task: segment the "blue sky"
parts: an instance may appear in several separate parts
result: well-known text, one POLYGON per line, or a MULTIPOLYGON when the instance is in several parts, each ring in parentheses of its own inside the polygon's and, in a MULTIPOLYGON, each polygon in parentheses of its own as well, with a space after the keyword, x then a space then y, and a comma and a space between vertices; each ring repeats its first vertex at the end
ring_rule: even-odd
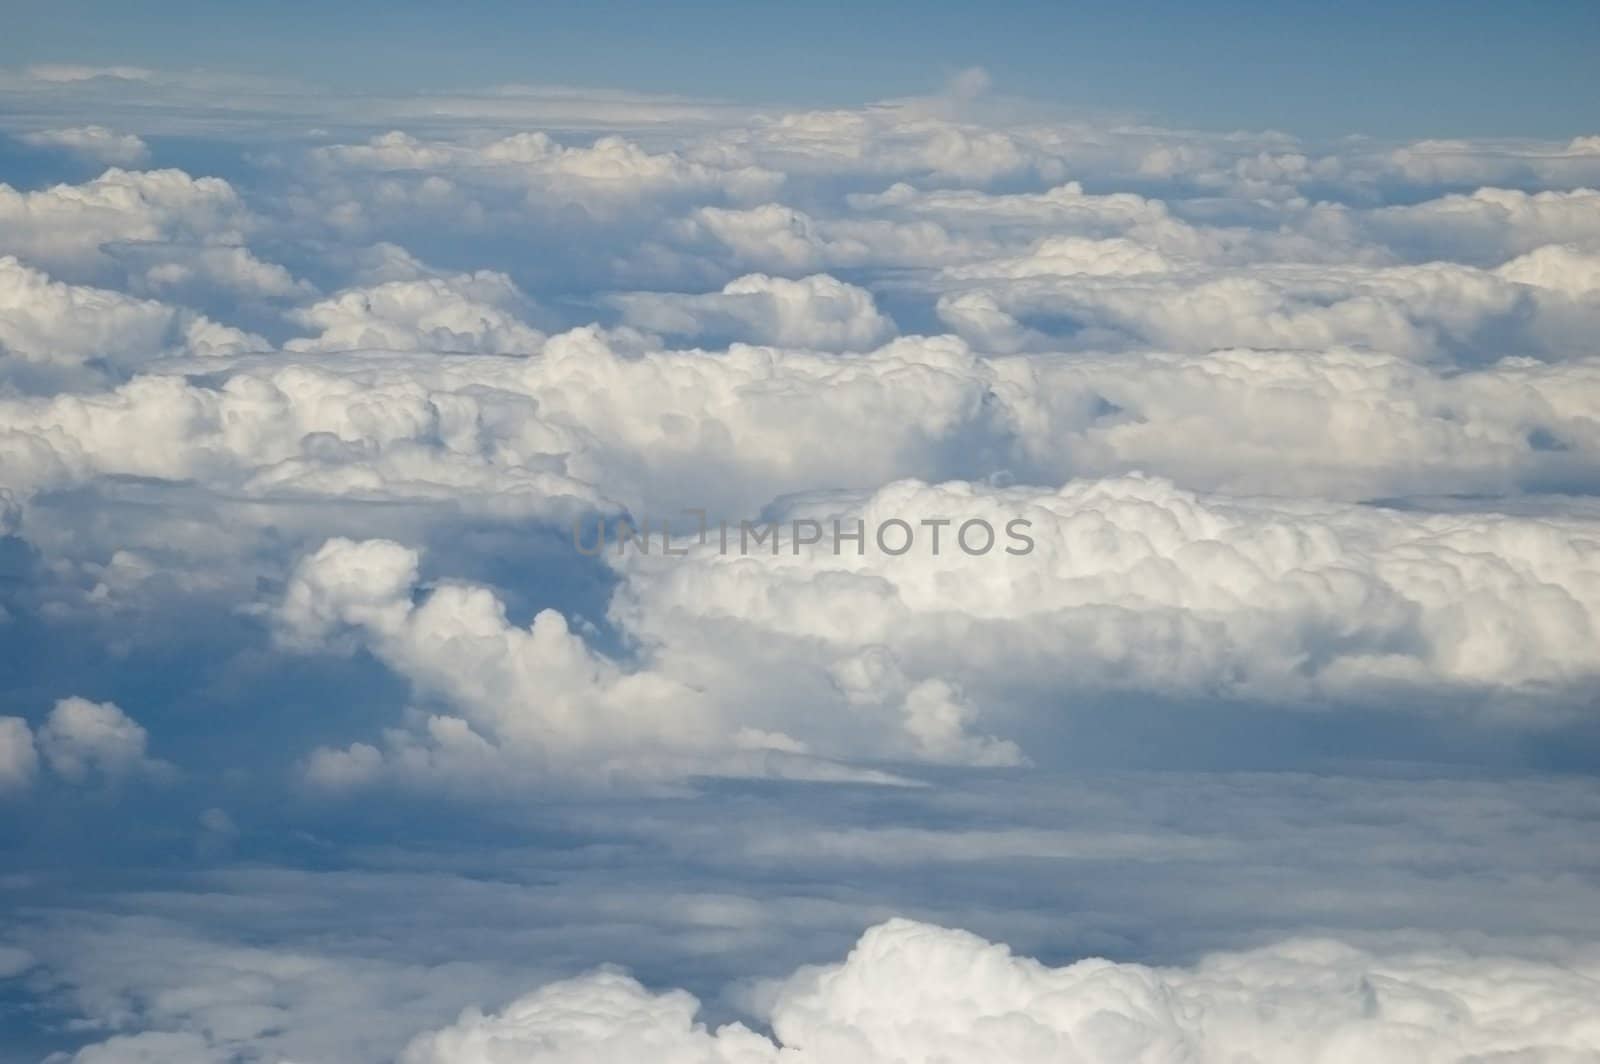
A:
POLYGON ((1058 103, 1142 115, 1203 129, 1276 128, 1319 137, 1361 132, 1381 136, 1573 136, 1591 127, 1600 84, 1593 53, 1600 44, 1600 7, 1582 2, 1329 3, 1301 0, 1273 3, 961 3, 800 4, 597 2, 427 4, 411 2, 225 4, 15 0, 9 6, 0 63, 81 62, 205 68, 286 77, 354 92, 477 87, 504 82, 614 88, 798 105, 841 104, 924 92, 958 70, 984 65, 1002 91, 1058 103))

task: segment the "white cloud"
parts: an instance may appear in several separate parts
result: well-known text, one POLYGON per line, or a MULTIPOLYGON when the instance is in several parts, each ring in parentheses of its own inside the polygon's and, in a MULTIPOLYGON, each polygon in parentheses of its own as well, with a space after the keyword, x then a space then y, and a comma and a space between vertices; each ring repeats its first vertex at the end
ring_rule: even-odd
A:
POLYGON ((118 242, 185 241, 210 244, 240 244, 251 219, 231 184, 217 177, 194 177, 180 170, 130 171, 114 168, 82 185, 57 185, 28 193, 0 183, 0 253, 11 253, 76 279, 99 271, 111 264, 101 247, 118 242))
POLYGON ((78 697, 70 697, 58 701, 38 731, 38 745, 45 761, 55 773, 71 783, 82 783, 96 775, 112 782, 136 775, 164 776, 171 771, 170 766, 146 756, 147 732, 112 702, 97 703, 78 697))
POLYGON ((792 545, 793 525, 781 525, 777 551, 732 527, 726 553, 714 528, 704 546, 680 527, 681 558, 650 554, 607 548, 622 576, 610 617, 641 654, 633 666, 599 656, 559 613, 542 611, 527 629, 512 624, 489 589, 445 582, 416 602, 417 554, 393 542, 334 540, 299 565, 276 615, 287 640, 306 649, 353 636, 444 710, 423 712, 384 741, 314 755, 309 771, 317 782, 365 783, 386 770, 456 787, 600 774, 634 783, 695 772, 746 774, 752 750, 844 761, 873 759, 1015 765, 1027 751, 984 732, 991 716, 1020 720, 1058 701, 1117 689, 1179 697, 1192 692, 1286 706, 1346 701, 1481 713, 1534 718, 1573 712, 1600 671, 1600 586, 1592 569, 1600 531, 1593 521, 1462 513, 1427 514, 1350 505, 1197 496, 1161 481, 1139 477, 1070 483, 1058 491, 902 482, 863 497, 811 497, 776 513, 783 520, 814 519, 821 543, 792 545), (861 519, 867 543, 833 542, 832 521, 849 531, 861 519), (875 537, 897 520, 906 524, 886 541, 916 545, 897 555, 875 537))
POLYGON ((1018 464, 1035 479, 1054 482, 1076 475, 1146 470, 1211 490, 1356 499, 1422 493, 1502 493, 1543 484, 1586 483, 1584 470, 1600 444, 1593 429, 1599 365, 1592 358, 1553 365, 1517 358, 1467 373, 1360 351, 1287 352, 1263 350, 1223 350, 1191 355, 1149 354, 1029 356, 992 360, 995 393, 1025 458, 1018 464))
MULTIPOLYGON (((0 439, 15 486, 37 486, 126 474, 177 481, 196 478, 216 489, 261 496, 296 495, 334 499, 464 499, 474 495, 501 508, 561 512, 572 500, 599 501, 588 487, 564 474, 561 437, 536 421, 522 422, 530 404, 490 393, 432 394, 416 379, 417 366, 400 368, 387 359, 384 367, 348 375, 299 364, 274 365, 213 385, 194 384, 179 376, 141 376, 108 393, 6 402, 7 428, 0 439)), ((498 372, 515 379, 516 365, 503 365, 498 372)))
POLYGON ((858 212, 934 222, 961 236, 999 238, 1020 254, 1036 251, 1040 240, 1057 235, 1099 240, 1119 237, 1136 242, 1169 257, 1213 261, 1251 261, 1282 256, 1263 253, 1283 249, 1309 257, 1317 249, 1290 234, 1264 234, 1237 227, 1201 227, 1182 219, 1164 201, 1132 193, 1089 194, 1081 183, 1073 180, 1042 191, 999 194, 970 190, 921 190, 899 183, 880 194, 851 196, 849 201, 858 212))
POLYGON ((505 1059, 529 1064, 655 1060, 687 1064, 1022 1064, 1069 1061, 1097 1064, 1156 1059, 1405 1062, 1459 1062, 1496 1057, 1574 1061, 1600 1051, 1592 999, 1600 963, 1592 953, 1578 953, 1569 963, 1422 950, 1373 953, 1328 940, 1296 940, 1249 952, 1214 954, 1187 968, 1156 968, 1091 959, 1053 968, 971 934, 897 919, 868 930, 843 962, 802 971, 758 997, 773 1033, 770 1039, 738 1023, 712 1029, 697 1020, 698 1001, 682 991, 652 992, 622 972, 609 970, 546 986, 489 1015, 471 1008, 451 1027, 416 1037, 401 1056, 402 1064, 466 1064, 505 1059))
POLYGON ((1377 175, 1396 176, 1425 187, 1446 185, 1484 186, 1506 184, 1531 184, 1557 187, 1600 184, 1600 153, 1594 148, 1600 137, 1576 137, 1565 143, 1529 141, 1512 142, 1430 139, 1409 143, 1365 164, 1377 175))
MULTIPOLYGON (((272 517, 244 501, 295 500, 294 520, 307 550, 332 534, 395 536, 398 513, 361 505, 408 502, 446 523, 465 513, 569 521, 577 507, 619 508, 684 524, 681 509, 700 506, 735 520, 790 492, 871 488, 895 478, 1000 477, 1039 483, 1148 470, 1201 489, 1354 499, 1422 494, 1586 490, 1600 445, 1594 360, 1549 364, 1513 360, 1466 373, 1355 351, 1221 351, 1202 354, 1028 355, 983 359, 954 338, 901 338, 871 353, 838 355, 735 345, 727 351, 657 351, 637 337, 588 329, 556 335, 534 357, 308 353, 183 364, 103 392, 0 401, 0 446, 19 505, 28 509, 35 491, 131 475, 168 481, 175 510, 141 507, 141 524, 104 538, 95 565, 127 550, 184 575, 249 570, 237 556, 221 569, 196 564, 222 546, 221 536, 195 536, 186 520, 198 500, 179 484, 236 507, 228 519, 241 534, 272 517)), ((52 526, 34 511, 23 534, 47 552, 91 549, 81 530, 52 526)))
POLYGON ((870 349, 887 341, 896 331, 893 322, 878 310, 870 292, 821 273, 792 281, 756 273, 730 281, 720 293, 701 295, 642 293, 617 297, 628 322, 642 329, 677 335, 723 334, 754 342, 829 350, 853 351, 870 349))
MULTIPOLYGON (((680 505, 757 507, 775 493, 832 485, 869 486, 910 466, 928 474, 939 442, 979 415, 986 385, 969 352, 949 342, 897 341, 870 355, 840 356, 736 345, 728 352, 653 352, 636 338, 585 328, 553 337, 537 358, 363 356, 271 359, 243 363, 224 377, 191 382, 177 376, 144 375, 109 393, 60 396, 50 400, 0 401, 16 487, 122 473, 273 491, 295 489, 344 498, 387 492, 414 497, 491 494, 503 501, 606 498, 675 512, 680 505)), ((439 320, 464 342, 488 346, 497 333, 472 334, 483 318, 449 316, 462 297, 426 284, 419 300, 375 304, 388 318, 376 317, 363 297, 351 297, 351 327, 335 334, 356 345, 370 322, 395 342, 418 344, 417 331, 439 320), (441 318, 410 314, 420 306, 441 318)))
POLYGON ((1025 255, 988 261, 977 265, 951 268, 948 272, 951 277, 1001 277, 1020 278, 1038 276, 1130 276, 1166 273, 1174 269, 1174 263, 1155 249, 1124 238, 1093 239, 1069 236, 1044 238, 1025 255))
POLYGON ((318 336, 288 342, 289 351, 382 350, 534 354, 543 346, 544 334, 524 322, 521 316, 533 308, 509 277, 491 270, 471 274, 390 281, 342 292, 292 314, 298 325, 322 330, 318 336))
POLYGON ((732 639, 728 627, 815 640, 846 650, 881 645, 945 669, 966 661, 988 670, 1027 659, 1047 672, 1046 687, 1099 674, 1119 687, 1269 690, 1273 697, 1316 688, 1343 690, 1387 682, 1580 690, 1600 669, 1591 634, 1600 628, 1593 564, 1600 528, 1586 519, 1463 513, 1433 514, 1323 503, 1202 496, 1138 476, 1069 483, 1057 491, 902 482, 865 497, 800 500, 787 513, 819 518, 860 515, 870 531, 894 519, 951 518, 941 556, 932 556, 932 532, 925 528, 915 549, 895 558, 871 545, 859 556, 849 544, 834 556, 831 543, 745 557, 698 546, 683 561, 627 555, 620 613, 647 644, 686 630, 732 639), (973 518, 986 520, 998 537, 989 554, 955 549, 950 532, 973 518), (1007 557, 1007 524, 1025 517, 1035 548, 1024 556, 1007 557))
MULTIPOLYGON (((1449 359, 1492 325, 1523 326, 1529 316, 1525 291, 1494 273, 1456 264, 1436 263, 1381 268, 1284 265, 1235 270, 1204 269, 1175 272, 1153 251, 1118 241, 1075 242, 1069 254, 1057 246, 1024 258, 949 270, 956 292, 940 298, 939 311, 946 323, 976 343, 997 343, 1001 350, 1063 346, 1062 340, 1025 331, 1027 320, 1056 315, 1072 318, 1078 333, 1063 342, 1074 347, 1145 345, 1169 350, 1198 351, 1234 346, 1316 350, 1354 345, 1403 357, 1449 359), (974 324, 973 306, 1004 318, 974 324)), ((1564 358, 1591 352, 1576 336, 1551 352, 1564 358)), ((1529 335, 1506 354, 1541 354, 1544 346, 1529 335)))
POLYGON ((37 770, 38 757, 31 729, 22 717, 0 717, 0 792, 22 789, 30 785, 37 770))
POLYGON ((857 110, 796 112, 757 120, 744 127, 707 137, 692 149, 691 158, 720 165, 757 166, 794 174, 817 175, 831 174, 927 176, 945 182, 979 185, 1010 177, 1060 178, 1066 168, 1062 153, 1030 129, 993 129, 963 118, 945 100, 900 100, 857 110))
POLYGON ((1600 252, 1583 250, 1573 245, 1552 244, 1541 247, 1502 264, 1496 272, 1509 280, 1556 291, 1575 298, 1592 298, 1600 295, 1600 252))
POLYGON ((1412 205, 1385 207, 1372 212, 1372 224, 1380 233, 1424 241, 1437 252, 1470 261, 1496 261, 1549 244, 1572 243, 1592 251, 1600 246, 1600 189, 1584 188, 1530 192, 1485 186, 1468 195, 1457 194, 1412 205))
POLYGON ((71 1064, 221 1064, 227 1057, 200 1034, 184 1032, 142 1032, 134 1035, 117 1035, 81 1049, 70 1058, 71 1064))
POLYGON ((518 133, 491 141, 424 141, 396 130, 362 143, 314 148, 313 159, 332 173, 388 175, 379 187, 392 197, 431 196, 480 217, 484 211, 518 206, 535 208, 574 204, 601 214, 632 209, 664 199, 697 198, 747 200, 770 195, 784 180, 780 173, 747 164, 720 165, 692 160, 674 152, 650 152, 626 138, 606 135, 587 147, 562 145, 544 132, 518 133), (522 203, 502 203, 506 194, 516 194, 522 203))
MULTIPOLYGON (((420 716, 413 731, 389 731, 384 752, 368 744, 315 752, 306 766, 312 783, 337 786, 370 782, 387 770, 415 783, 469 789, 539 787, 553 780, 634 786, 699 774, 896 782, 887 774, 851 770, 812 755, 807 744, 770 727, 784 722, 778 706, 742 707, 712 680, 731 664, 705 659, 698 674, 667 667, 629 667, 598 654, 556 611, 542 610, 526 629, 508 623, 504 605, 486 588, 443 583, 414 605, 417 554, 391 542, 334 540, 298 565, 276 617, 288 643, 309 649, 354 635, 394 669, 461 716, 420 716)), ((909 692, 900 716, 890 715, 877 726, 880 745, 942 762, 1008 764, 1020 759, 1014 746, 965 733, 975 713, 954 688, 934 685, 909 692)))
POLYGON ((136 369, 139 364, 168 354, 210 356, 262 350, 269 346, 264 339, 212 321, 192 311, 110 290, 61 283, 9 256, 0 257, 0 356, 59 367, 79 367, 98 359, 122 369, 136 369))
POLYGON ((22 717, 0 717, 0 791, 26 788, 33 782, 41 759, 57 777, 73 785, 96 780, 113 784, 137 776, 160 779, 172 776, 172 765, 147 756, 147 732, 112 702, 96 703, 75 696, 59 700, 35 732, 22 717))
POLYGON ((257 299, 290 299, 314 294, 310 283, 295 278, 283 266, 258 259, 248 248, 237 245, 201 245, 190 247, 167 245, 152 248, 137 246, 116 249, 116 256, 134 271, 145 261, 152 263, 141 274, 135 273, 134 280, 137 287, 154 292, 205 292, 210 290, 257 299))
POLYGON ((25 134, 19 139, 32 146, 65 150, 105 164, 120 166, 138 166, 147 161, 150 155, 148 146, 140 137, 130 134, 119 134, 102 126, 90 125, 76 127, 42 130, 25 134))
MULTIPOLYGON (((297 566, 276 616, 282 638, 292 645, 312 649, 356 631, 358 639, 425 693, 437 696, 462 716, 431 715, 421 721, 416 734, 390 732, 386 753, 361 742, 341 751, 318 750, 306 765, 310 781, 323 787, 366 783, 385 768, 413 781, 459 787, 509 789, 544 785, 548 780, 638 782, 693 773, 811 775, 839 769, 812 768, 795 744, 730 722, 706 693, 664 671, 627 668, 591 650, 558 612, 544 609, 526 629, 509 623, 504 605, 485 588, 443 583, 415 604, 417 554, 393 542, 332 540, 297 566)), ((958 719, 931 724, 932 741, 951 744, 958 719)))
POLYGON ((27 67, 25 72, 27 76, 45 82, 69 83, 102 78, 131 81, 145 81, 155 76, 155 72, 149 69, 125 64, 100 66, 77 64, 34 64, 27 67))
POLYGON ((718 264, 731 257, 731 265, 791 274, 835 267, 891 266, 926 267, 952 261, 963 261, 994 252, 994 244, 979 237, 956 237, 934 222, 916 219, 896 220, 857 216, 818 219, 794 207, 771 203, 744 209, 703 206, 669 227, 673 243, 701 249, 708 260, 718 264))

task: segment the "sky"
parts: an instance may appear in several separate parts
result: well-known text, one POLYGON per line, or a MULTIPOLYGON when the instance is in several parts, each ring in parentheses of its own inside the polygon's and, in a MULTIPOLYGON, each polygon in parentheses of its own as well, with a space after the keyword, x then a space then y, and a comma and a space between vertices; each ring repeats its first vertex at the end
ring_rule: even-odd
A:
POLYGON ((1392 1064, 1600 1060, 1600 351, 1600 118, 1592 114, 1591 8, 1243 6, 604 6, 290 5, 12 5, 0 59, 0 1064, 1112 1064, 1156 1060, 1392 1064))
POLYGON ((348 92, 465 88, 500 83, 555 84, 802 106, 835 106, 920 93, 957 70, 983 65, 1006 91, 1043 101, 1150 117, 1168 124, 1208 130, 1279 129, 1310 136, 1573 136, 1589 131, 1600 83, 1591 54, 1600 33, 1600 13, 1592 4, 1547 2, 1517 7, 1480 0, 1418 4, 1290 2, 990 3, 978 10, 961 3, 661 4, 623 0, 508 5, 472 0, 447 6, 415 2, 228 4, 11 1, 0 63, 82 62, 204 69, 291 79, 348 92))

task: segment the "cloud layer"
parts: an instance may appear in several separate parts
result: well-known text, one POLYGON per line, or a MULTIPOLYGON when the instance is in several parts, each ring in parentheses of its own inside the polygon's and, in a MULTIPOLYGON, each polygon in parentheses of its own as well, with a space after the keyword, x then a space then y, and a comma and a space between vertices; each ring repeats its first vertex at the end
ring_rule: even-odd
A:
POLYGON ((1280 132, 1207 133, 1012 99, 969 70, 928 96, 798 110, 544 86, 338 99, 263 79, 122 65, 0 72, 0 756, 0 844, 20 856, 0 877, 0 1015, 28 1027, 20 1054, 55 1061, 711 1062, 749 1064, 1182 1060, 1577 1060, 1600 1054, 1588 835, 1600 745, 1600 138, 1317 141, 1280 132))
POLYGON ((1344 1060, 1456 1062, 1502 1055, 1544 1060, 1578 1059, 1600 1050, 1591 1004, 1598 971, 1592 955, 1557 964, 1424 951, 1381 956, 1327 941, 1295 941, 1249 953, 1213 955, 1191 969, 1156 969, 1091 959, 1055 969, 969 934, 903 920, 869 929, 843 963, 805 971, 763 994, 772 1040, 736 1023, 711 1030, 696 1021, 697 1001, 681 991, 655 994, 620 972, 603 972, 543 988, 490 1015, 471 1009, 452 1027, 416 1038, 400 1057, 404 1064, 478 1064, 495 1061, 560 1064, 648 1059, 694 1064, 752 1064, 823 1061, 830 1064, 1100 1062, 1164 1059, 1282 1061, 1344 1060))

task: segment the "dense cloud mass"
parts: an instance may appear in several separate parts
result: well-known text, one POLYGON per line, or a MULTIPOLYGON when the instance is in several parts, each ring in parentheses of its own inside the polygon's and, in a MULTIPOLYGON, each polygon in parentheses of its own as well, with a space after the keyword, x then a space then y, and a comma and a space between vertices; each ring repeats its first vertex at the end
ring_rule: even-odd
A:
POLYGON ((201 244, 224 245, 239 243, 251 219, 235 188, 218 177, 195 177, 179 169, 131 171, 113 167, 90 182, 25 191, 0 183, 0 222, 6 231, 5 251, 73 278, 110 269, 120 246, 126 243, 189 241, 201 244))
POLYGON ((265 349, 268 341, 215 322, 194 311, 99 288, 61 283, 21 263, 13 256, 0 257, 0 352, 7 357, 9 374, 27 380, 26 373, 46 367, 61 370, 103 365, 121 377, 142 363, 166 355, 215 355, 265 349))
MULTIPOLYGON (((1024 757, 1014 743, 968 732, 982 704, 1030 688, 1038 699, 1110 689, 1179 696, 1196 691, 1281 704, 1351 700, 1380 703, 1449 691, 1456 710, 1529 715, 1582 712, 1600 671, 1600 582, 1594 569, 1600 524, 1464 512, 1436 515, 1344 505, 1201 497, 1148 477, 1070 483, 1054 493, 900 481, 862 499, 809 500, 762 524, 681 533, 673 558, 658 529, 654 557, 617 538, 611 556, 626 575, 611 617, 646 653, 630 672, 592 654, 560 614, 547 610, 520 629, 486 588, 441 584, 416 605, 418 556, 393 541, 331 541, 298 566, 279 612, 288 640, 309 647, 351 628, 388 664, 462 714, 428 717, 422 736, 389 735, 394 768, 487 779, 511 763, 539 775, 628 762, 647 775, 684 754, 766 749, 787 754, 864 755, 983 765, 1018 764, 1024 757)), ((347 783, 380 770, 379 750, 360 744, 313 759, 313 778, 347 783)), ((716 771, 714 764, 690 760, 676 770, 716 771)))
POLYGON ((655 994, 621 972, 602 972, 542 988, 489 1015, 470 1009, 450 1028, 417 1037, 400 1057, 404 1064, 520 1064, 652 1060, 699 1064, 806 1064, 963 1064, 1158 1060, 1355 1060, 1375 1062, 1462 1061, 1496 1055, 1534 1060, 1586 1059, 1600 1048, 1592 1001, 1598 970, 1593 955, 1555 964, 1436 951, 1377 955, 1328 941, 1291 941, 1256 952, 1212 955, 1190 969, 1157 969, 1090 959, 1055 969, 969 934, 900 920, 871 928, 841 964, 804 971, 764 993, 773 1040, 736 1023, 711 1030, 696 1019, 696 999, 680 991, 655 994))
POLYGON ((811 110, 547 87, 338 100, 252 77, 54 63, 0 75, 0 542, 0 842, 18 855, 0 877, 0 1026, 26 1029, 8 1060, 462 1064, 1600 1060, 1590 783, 1600 738, 1600 137, 1316 141, 1280 132, 1201 132, 1001 96, 976 69, 927 96, 811 110))

